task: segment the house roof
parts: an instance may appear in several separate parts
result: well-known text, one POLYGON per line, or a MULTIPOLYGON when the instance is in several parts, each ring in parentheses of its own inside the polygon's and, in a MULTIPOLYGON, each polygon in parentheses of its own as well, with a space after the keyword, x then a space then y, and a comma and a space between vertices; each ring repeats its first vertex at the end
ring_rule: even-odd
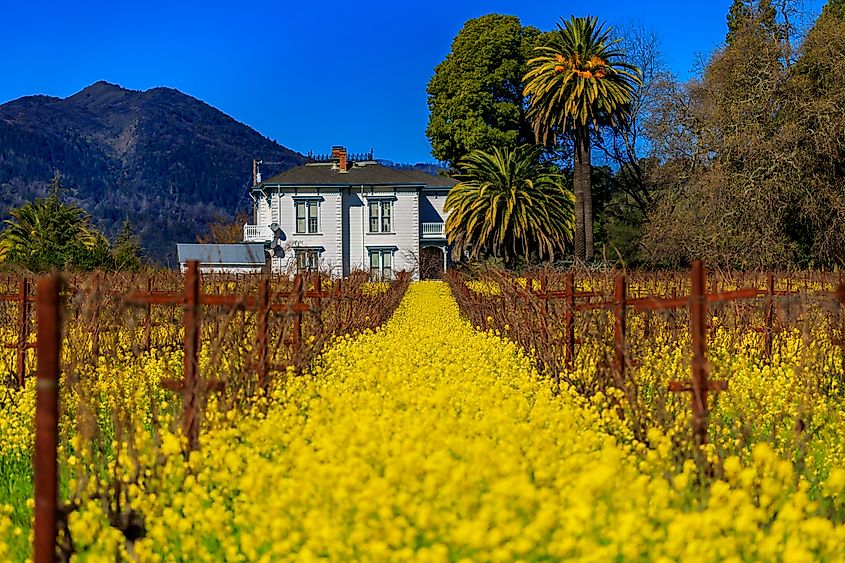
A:
POLYGON ((450 188, 459 182, 446 176, 437 176, 417 170, 400 170, 374 163, 363 165, 351 165, 347 173, 343 173, 329 165, 324 164, 299 166, 272 177, 262 183, 262 186, 266 185, 317 186, 321 185, 342 186, 381 185, 420 185, 431 188, 450 188))
POLYGON ((265 262, 265 253, 263 243, 210 244, 177 243, 177 252, 180 263, 192 260, 198 260, 203 264, 224 264, 258 266, 263 266, 265 262))

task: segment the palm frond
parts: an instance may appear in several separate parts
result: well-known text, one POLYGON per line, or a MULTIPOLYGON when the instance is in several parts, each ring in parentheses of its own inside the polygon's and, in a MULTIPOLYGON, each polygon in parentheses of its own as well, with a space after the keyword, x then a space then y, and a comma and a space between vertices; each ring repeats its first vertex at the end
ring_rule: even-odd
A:
POLYGON ((572 17, 557 24, 557 30, 549 35, 548 43, 535 48, 536 56, 528 61, 524 93, 529 99, 528 117, 533 123, 537 139, 547 142, 553 134, 591 125, 610 124, 616 126, 626 118, 631 97, 640 80, 640 70, 625 61, 625 53, 615 48, 619 41, 611 38, 611 28, 606 28, 594 17, 578 18, 572 17))
POLYGON ((561 174, 540 162, 540 148, 524 145, 513 149, 495 148, 489 152, 473 151, 460 162, 464 180, 451 190, 443 208, 448 214, 445 226, 448 241, 457 255, 469 246, 471 258, 477 258, 482 250, 507 259, 520 254, 527 258, 530 248, 537 248, 541 256, 553 259, 556 253, 562 253, 572 240, 574 225, 574 196, 564 186, 561 174))

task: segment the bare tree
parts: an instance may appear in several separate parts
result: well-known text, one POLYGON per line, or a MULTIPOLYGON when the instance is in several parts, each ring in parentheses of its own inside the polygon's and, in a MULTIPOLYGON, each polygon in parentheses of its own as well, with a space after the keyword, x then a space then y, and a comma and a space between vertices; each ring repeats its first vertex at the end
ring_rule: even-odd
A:
POLYGON ((250 222, 250 215, 245 212, 240 212, 233 218, 229 218, 220 216, 214 221, 209 224, 207 236, 201 236, 197 239, 199 243, 220 244, 238 243, 243 241, 243 234, 244 224, 250 222))
POLYGON ((631 100, 629 113, 622 128, 603 128, 595 144, 610 166, 618 171, 618 186, 644 214, 654 203, 653 188, 649 171, 654 161, 657 145, 663 137, 654 137, 655 132, 649 129, 648 124, 654 121, 661 108, 661 97, 666 94, 667 86, 675 83, 675 79, 669 71, 663 56, 661 40, 655 32, 638 24, 616 29, 621 49, 625 51, 628 62, 640 69, 642 82, 635 87, 631 100))

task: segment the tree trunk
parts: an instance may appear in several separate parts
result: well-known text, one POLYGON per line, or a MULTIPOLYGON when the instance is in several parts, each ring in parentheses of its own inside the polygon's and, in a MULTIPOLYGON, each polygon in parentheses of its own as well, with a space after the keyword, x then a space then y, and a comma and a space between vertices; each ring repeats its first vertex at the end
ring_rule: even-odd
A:
POLYGON ((583 261, 585 254, 585 246, 583 222, 583 194, 582 183, 580 177, 580 170, 576 165, 573 175, 573 185, 575 200, 574 249, 574 256, 577 261, 583 261))
POLYGON ((591 184, 590 146, 589 131, 587 127, 576 128, 575 135, 576 151, 573 172, 573 187, 575 198, 575 258, 580 261, 590 261, 593 257, 592 211, 591 184))
POLYGON ((589 262, 593 260, 594 256, 593 223, 592 191, 591 186, 591 153, 590 132, 588 128, 584 126, 583 139, 582 179, 583 184, 584 212, 585 246, 585 261, 589 262))

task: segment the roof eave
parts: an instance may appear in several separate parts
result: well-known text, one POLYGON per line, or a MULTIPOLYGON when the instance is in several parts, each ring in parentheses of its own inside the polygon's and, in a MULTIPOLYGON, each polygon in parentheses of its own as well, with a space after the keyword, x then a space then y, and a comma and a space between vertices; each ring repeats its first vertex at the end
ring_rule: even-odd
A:
POLYGON ((424 183, 411 183, 403 182, 385 183, 352 182, 348 183, 334 183, 330 184, 324 183, 265 183, 260 186, 265 187, 287 187, 310 188, 343 187, 358 187, 362 186, 385 187, 395 187, 424 188, 429 186, 424 183))

